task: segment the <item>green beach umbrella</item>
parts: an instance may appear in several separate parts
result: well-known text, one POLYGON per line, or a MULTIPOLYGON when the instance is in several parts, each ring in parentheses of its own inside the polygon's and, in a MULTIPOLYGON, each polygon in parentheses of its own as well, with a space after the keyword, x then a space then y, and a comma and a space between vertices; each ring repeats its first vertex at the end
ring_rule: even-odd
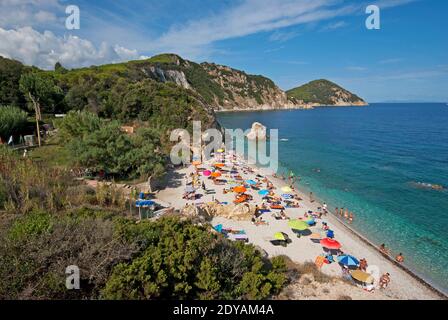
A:
POLYGON ((292 229, 302 231, 308 229, 309 229, 309 225, 305 221, 299 220, 291 220, 288 222, 288 226, 292 229))
POLYGON ((274 238, 277 240, 280 240, 285 241, 286 239, 285 234, 281 232, 278 232, 274 234, 274 238))

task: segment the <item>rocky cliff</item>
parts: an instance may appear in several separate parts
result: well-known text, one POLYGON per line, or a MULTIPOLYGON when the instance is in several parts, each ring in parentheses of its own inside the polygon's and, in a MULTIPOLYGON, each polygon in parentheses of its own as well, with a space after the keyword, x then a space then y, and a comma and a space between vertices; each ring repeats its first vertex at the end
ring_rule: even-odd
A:
POLYGON ((146 75, 158 81, 167 82, 173 82, 185 88, 195 91, 216 111, 232 111, 277 109, 308 108, 319 105, 366 105, 362 99, 339 86, 327 80, 317 80, 303 86, 284 92, 272 80, 260 75, 251 75, 239 70, 218 64, 205 62, 200 64, 186 60, 175 54, 161 54, 147 60, 130 62, 130 65, 146 75))
POLYGON ((265 77, 258 75, 250 75, 242 71, 225 66, 205 62, 200 64, 183 59, 179 56, 172 54, 162 54, 143 61, 136 61, 129 63, 136 71, 161 82, 173 82, 185 88, 190 89, 198 93, 216 111, 229 111, 275 109, 302 107, 291 102, 284 91, 277 87, 273 81, 265 77))

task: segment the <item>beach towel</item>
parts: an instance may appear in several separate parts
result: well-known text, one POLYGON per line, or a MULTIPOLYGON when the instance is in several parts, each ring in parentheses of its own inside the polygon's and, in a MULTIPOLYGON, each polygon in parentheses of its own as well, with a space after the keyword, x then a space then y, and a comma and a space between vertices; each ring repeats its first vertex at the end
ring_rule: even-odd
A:
POLYGON ((317 258, 316 256, 315 263, 315 264, 319 270, 322 267, 326 259, 324 259, 326 258, 322 256, 318 256, 317 258))

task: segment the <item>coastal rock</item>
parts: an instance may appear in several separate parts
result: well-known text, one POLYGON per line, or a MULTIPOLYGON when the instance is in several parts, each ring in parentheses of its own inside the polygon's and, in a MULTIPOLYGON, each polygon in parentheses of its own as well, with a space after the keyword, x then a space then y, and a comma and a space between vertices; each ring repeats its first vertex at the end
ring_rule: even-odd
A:
POLYGON ((250 140, 257 140, 255 139, 262 140, 266 140, 267 134, 267 128, 260 123, 258 122, 254 122, 252 125, 250 132, 247 134, 247 138, 250 140))

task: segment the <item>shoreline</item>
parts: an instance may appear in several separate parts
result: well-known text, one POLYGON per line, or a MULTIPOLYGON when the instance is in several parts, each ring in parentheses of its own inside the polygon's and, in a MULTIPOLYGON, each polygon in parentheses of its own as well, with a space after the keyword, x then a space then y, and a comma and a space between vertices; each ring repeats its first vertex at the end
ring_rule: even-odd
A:
POLYGON ((259 107, 254 108, 220 109, 215 109, 214 112, 217 113, 226 113, 249 112, 272 111, 277 111, 300 110, 312 110, 316 108, 326 108, 349 107, 366 107, 371 105, 367 103, 365 104, 358 104, 336 105, 323 105, 319 104, 301 105, 291 106, 279 108, 271 108, 273 107, 265 108, 264 107, 258 108, 259 107))
MULTIPOLYGON (((393 262, 390 258, 386 257, 380 253, 374 244, 358 232, 348 227, 331 213, 321 218, 328 223, 337 236, 336 238, 343 246, 345 252, 359 258, 366 258, 373 271, 378 276, 389 271, 393 279, 390 285, 386 290, 377 290, 373 293, 368 293, 358 287, 353 287, 350 293, 363 299, 424 300, 447 300, 447 295, 410 270, 393 262)), ((270 256, 285 255, 298 263, 314 262, 316 257, 322 253, 322 247, 310 241, 306 236, 298 239, 294 237, 292 243, 286 247, 275 247, 269 242, 275 232, 291 232, 284 220, 276 220, 269 214, 262 216, 269 224, 258 226, 253 224, 248 218, 241 219, 217 215, 213 216, 211 224, 222 224, 226 227, 238 230, 245 230, 250 243, 261 248, 270 256)), ((205 194, 198 200, 193 201, 182 199, 185 188, 184 178, 194 171, 193 166, 173 170, 167 177, 167 184, 156 193, 156 198, 161 199, 177 210, 181 210, 188 204, 197 206, 216 201, 231 203, 235 197, 233 193, 224 194, 223 190, 226 186, 215 185, 208 179, 201 178, 206 184, 206 188, 215 190, 212 194, 205 194)), ((252 168, 254 173, 242 173, 243 179, 255 179, 256 173, 266 176, 279 191, 287 182, 279 178, 273 177, 271 173, 262 172, 264 168, 260 168, 238 155, 237 158, 241 168, 252 168)), ((301 190, 296 189, 295 193, 301 195, 300 208, 285 208, 286 214, 293 219, 299 218, 309 210, 315 211, 316 206, 320 206, 318 200, 311 203, 301 190)), ((330 276, 341 277, 341 270, 339 264, 332 263, 323 267, 321 271, 330 276)), ((255 192, 250 192, 255 198, 250 204, 252 208, 256 204, 261 202, 261 197, 255 192)), ((314 232, 320 232, 320 225, 309 229, 314 232)), ((209 167, 213 160, 203 162, 205 167, 209 167)))
MULTIPOLYGON (((390 263, 394 266, 405 272, 414 279, 440 297, 440 298, 448 300, 448 292, 444 292, 443 288, 438 288, 437 285, 431 283, 431 282, 408 267, 395 261, 391 256, 382 254, 379 250, 377 245, 360 232, 351 227, 337 216, 334 215, 333 211, 329 210, 325 219, 329 221, 331 225, 337 224, 359 240, 360 240, 374 250, 390 263)), ((277 176, 275 177, 270 174, 265 175, 272 181, 274 185, 282 187, 288 185, 288 182, 277 176)), ((306 202, 307 206, 317 209, 317 207, 322 206, 321 198, 313 192, 314 198, 315 198, 312 204, 309 200, 304 199, 301 201, 306 202)), ((239 155, 240 159, 249 167, 258 170, 263 169, 255 164, 249 164, 248 160, 239 155)), ((295 189, 294 193, 305 195, 304 188, 300 187, 296 184, 294 184, 295 189)))

